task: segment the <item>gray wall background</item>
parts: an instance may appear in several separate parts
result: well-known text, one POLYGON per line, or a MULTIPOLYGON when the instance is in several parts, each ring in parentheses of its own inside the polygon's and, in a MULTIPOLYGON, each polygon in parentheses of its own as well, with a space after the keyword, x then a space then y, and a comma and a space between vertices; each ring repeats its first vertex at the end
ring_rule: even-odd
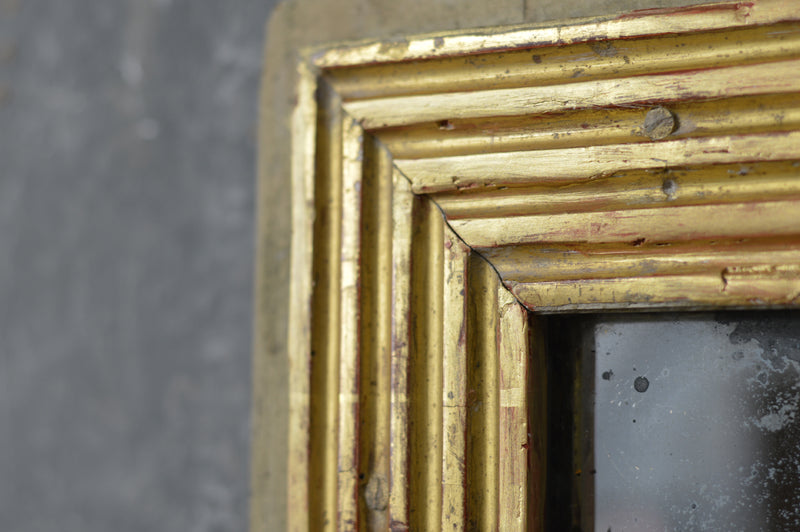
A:
POLYGON ((265 23, 276 0, 199 1, 195 0, 0 0, 0 531, 245 531, 247 522, 250 415, 256 111, 265 23))

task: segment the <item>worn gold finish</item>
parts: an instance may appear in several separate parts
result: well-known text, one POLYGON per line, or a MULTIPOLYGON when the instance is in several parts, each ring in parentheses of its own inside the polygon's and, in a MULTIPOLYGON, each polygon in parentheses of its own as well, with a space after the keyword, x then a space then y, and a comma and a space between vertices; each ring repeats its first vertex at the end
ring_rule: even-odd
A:
POLYGON ((345 110, 369 129, 406 125, 418 122, 438 121, 464 117, 478 118, 559 112, 565 110, 590 107, 646 105, 651 102, 687 99, 704 99, 772 93, 797 93, 800 82, 785 73, 800 69, 800 59, 779 62, 688 72, 635 76, 622 83, 617 78, 554 85, 419 95, 352 101, 343 104, 345 110))
POLYGON ((786 132, 695 138, 654 143, 594 146, 547 150, 495 153, 408 160, 395 160, 395 164, 412 182, 414 191, 420 193, 432 193, 479 187, 540 184, 564 184, 590 180, 599 176, 611 175, 629 168, 654 170, 688 166, 793 159, 796 155, 796 148, 800 139, 800 132, 786 132), (569 165, 564 164, 565 160, 571 161, 569 165))
MULTIPOLYGON (((481 119, 450 119, 445 122, 433 122, 381 130, 381 140, 398 160, 490 153, 651 142, 642 129, 649 106, 634 106, 629 108, 599 109, 583 109, 551 115, 525 115, 517 117, 493 117, 481 119), (486 142, 487 132, 491 132, 491 142, 486 142)), ((795 94, 778 95, 770 94, 761 96, 692 101, 670 102, 669 109, 681 119, 678 128, 666 138, 674 139, 797 129, 800 124, 800 102, 795 94)))
POLYGON ((544 328, 536 313, 667 308, 800 306, 800 14, 791 2, 768 0, 651 11, 545 27, 518 27, 426 36, 394 42, 370 42, 308 51, 301 62, 293 127, 293 224, 291 327, 291 415, 288 513, 291 530, 542 530, 547 426, 544 328))

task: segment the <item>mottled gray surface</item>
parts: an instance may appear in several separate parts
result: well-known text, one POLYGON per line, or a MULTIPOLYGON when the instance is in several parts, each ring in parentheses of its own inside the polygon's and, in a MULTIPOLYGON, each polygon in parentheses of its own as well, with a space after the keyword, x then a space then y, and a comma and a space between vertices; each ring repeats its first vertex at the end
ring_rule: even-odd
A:
POLYGON ((247 523, 255 140, 257 95, 265 23, 274 1, 120 0, 0 0, 0 531, 244 531, 247 523))
POLYGON ((800 435, 800 362, 800 313, 769 312, 685 315, 651 315, 600 318, 594 329, 595 341, 594 402, 595 530, 644 532, 722 530, 775 531, 800 530, 800 453, 796 444, 800 435))

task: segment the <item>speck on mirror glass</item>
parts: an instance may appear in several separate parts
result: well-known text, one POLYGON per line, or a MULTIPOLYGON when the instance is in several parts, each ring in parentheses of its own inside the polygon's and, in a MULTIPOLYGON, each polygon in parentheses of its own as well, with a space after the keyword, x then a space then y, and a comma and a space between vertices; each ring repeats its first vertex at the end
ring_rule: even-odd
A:
POLYGON ((593 487, 584 487, 581 504, 593 506, 595 532, 724 530, 729 531, 800 531, 800 312, 775 311, 758 313, 613 315, 589 317, 581 329, 594 337, 581 343, 584 356, 595 362, 583 365, 583 388, 593 400, 582 402, 594 411, 582 423, 593 426, 593 443, 584 470, 592 470, 593 487))

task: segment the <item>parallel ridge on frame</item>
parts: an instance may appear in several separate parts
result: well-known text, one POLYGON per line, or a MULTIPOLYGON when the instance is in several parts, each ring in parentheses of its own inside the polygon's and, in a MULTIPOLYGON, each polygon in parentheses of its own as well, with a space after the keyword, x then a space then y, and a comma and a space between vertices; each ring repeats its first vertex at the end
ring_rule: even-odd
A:
POLYGON ((541 530, 543 523, 544 434, 543 381, 539 325, 528 313, 664 307, 782 306, 800 303, 800 14, 786 2, 767 0, 634 14, 554 28, 513 28, 498 33, 446 34, 396 43, 367 43, 310 53, 302 69, 293 148, 294 210, 291 402, 290 530, 541 530))

